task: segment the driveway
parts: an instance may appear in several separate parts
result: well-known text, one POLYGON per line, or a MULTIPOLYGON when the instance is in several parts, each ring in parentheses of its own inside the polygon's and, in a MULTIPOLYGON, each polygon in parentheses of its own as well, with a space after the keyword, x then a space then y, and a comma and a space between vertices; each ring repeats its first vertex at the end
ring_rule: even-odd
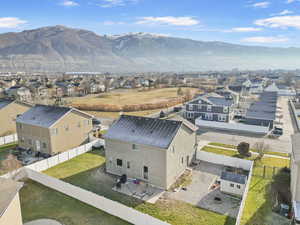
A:
POLYGON ((236 217, 238 213, 240 204, 240 200, 232 197, 228 195, 221 193, 219 189, 210 190, 211 187, 220 176, 223 168, 223 166, 202 161, 197 167, 193 168, 192 182, 188 187, 187 185, 187 190, 180 190, 177 192, 170 192, 166 193, 166 196, 172 199, 183 201, 200 207, 208 210, 223 214, 229 215, 232 217, 236 217), (222 203, 217 203, 213 200, 216 196, 222 199, 222 203))
POLYGON ((278 102, 278 106, 281 107, 283 117, 281 120, 284 134, 280 138, 276 139, 272 139, 267 137, 257 135, 245 134, 241 134, 234 132, 227 132, 207 129, 203 129, 199 130, 198 135, 198 141, 203 141, 216 142, 220 143, 237 145, 241 142, 248 142, 252 146, 258 142, 263 142, 268 145, 270 150, 273 151, 291 153, 292 149, 291 139, 291 135, 294 134, 295 128, 294 122, 292 116, 288 103, 288 98, 284 97, 280 97, 278 102))

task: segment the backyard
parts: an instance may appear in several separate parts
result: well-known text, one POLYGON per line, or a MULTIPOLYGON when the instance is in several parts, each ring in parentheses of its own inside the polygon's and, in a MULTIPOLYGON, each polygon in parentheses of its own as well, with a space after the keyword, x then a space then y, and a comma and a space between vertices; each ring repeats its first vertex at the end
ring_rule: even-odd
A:
POLYGON ((104 172, 104 167, 105 159, 103 151, 96 150, 82 155, 63 163, 44 172, 49 175, 63 180, 74 185, 78 186, 113 200, 120 202, 135 209, 150 215, 174 225, 200 225, 204 224, 217 225, 235 225, 235 219, 209 211, 205 210, 184 202, 165 198, 160 199, 154 204, 147 203, 132 197, 121 194, 112 190, 112 186, 115 184, 116 178, 104 172))
MULTIPOLYGON (((242 218, 241 221, 241 225, 259 225, 263 224, 268 225, 282 225, 289 224, 289 221, 287 219, 276 214, 272 212, 274 197, 274 190, 272 190, 272 186, 278 185, 274 179, 280 172, 282 168, 289 167, 289 159, 286 159, 274 156, 275 157, 266 157, 266 156, 259 160, 256 160, 256 156, 252 154, 252 156, 243 158, 249 160, 255 160, 251 181, 242 218), (269 222, 271 217, 276 217, 276 220, 272 219, 272 222, 269 222), (264 173, 264 167, 266 168, 264 173)), ((205 151, 228 156, 241 158, 237 152, 225 150, 216 146, 217 147, 210 147, 206 146, 201 150, 205 151)))
POLYGON ((95 208, 63 194, 30 180, 26 180, 23 188, 21 189, 20 194, 21 207, 23 220, 24 223, 30 221, 44 218, 53 219, 60 222, 65 225, 111 225, 128 225, 130 224, 95 208))

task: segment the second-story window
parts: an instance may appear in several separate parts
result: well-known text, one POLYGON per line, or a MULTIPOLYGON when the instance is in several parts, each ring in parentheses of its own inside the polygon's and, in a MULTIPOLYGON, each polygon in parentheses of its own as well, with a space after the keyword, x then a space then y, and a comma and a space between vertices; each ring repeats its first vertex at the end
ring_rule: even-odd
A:
POLYGON ((193 105, 191 104, 187 105, 189 106, 189 110, 193 110, 193 105))
POLYGON ((132 150, 137 150, 138 149, 136 144, 132 144, 132 150))
POLYGON ((69 131, 69 125, 65 125, 65 131, 69 131))
POLYGON ((228 111, 228 107, 224 107, 223 110, 224 113, 227 113, 228 111))
POLYGON ((210 111, 208 112, 212 111, 212 106, 211 105, 207 105, 207 111, 210 111))

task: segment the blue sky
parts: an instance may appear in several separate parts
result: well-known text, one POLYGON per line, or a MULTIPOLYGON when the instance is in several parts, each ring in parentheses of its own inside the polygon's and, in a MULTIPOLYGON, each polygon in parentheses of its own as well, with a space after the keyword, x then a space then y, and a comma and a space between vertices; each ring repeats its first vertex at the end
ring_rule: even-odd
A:
POLYGON ((25 0, 3 0, 0 5, 0 33, 29 29, 60 24, 66 26, 91 30, 99 34, 116 34, 132 32, 147 32, 206 41, 220 41, 250 45, 278 46, 287 47, 293 46, 300 47, 300 0, 186 0, 182 1, 176 0, 25 0))

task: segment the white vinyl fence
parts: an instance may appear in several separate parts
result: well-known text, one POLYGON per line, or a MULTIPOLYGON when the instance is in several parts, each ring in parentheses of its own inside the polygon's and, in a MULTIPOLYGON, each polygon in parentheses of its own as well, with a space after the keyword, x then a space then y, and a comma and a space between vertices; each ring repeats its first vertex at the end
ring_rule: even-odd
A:
POLYGON ((253 164, 252 166, 249 173, 247 183, 245 188, 244 193, 242 197, 242 201, 241 201, 238 215, 236 220, 236 224, 234 225, 240 225, 242 216, 243 214, 244 209, 248 193, 251 181, 253 169, 253 164))
POLYGON ((11 135, 0 137, 0 146, 3 145, 13 143, 18 141, 18 139, 17 134, 13 134, 11 135))
POLYGON ((199 127, 204 127, 222 130, 231 131, 248 133, 261 134, 265 135, 266 134, 269 132, 269 127, 260 126, 244 124, 242 123, 237 123, 229 122, 231 123, 212 121, 208 121, 200 119, 196 119, 195 124, 199 127))
MULTIPOLYGON (((70 150, 56 155, 46 159, 39 161, 27 166, 24 168, 28 168, 38 172, 46 170, 59 164, 69 160, 73 158, 89 151, 91 151, 93 146, 98 146, 104 143, 104 140, 100 139, 97 139, 93 141, 70 150)), ((20 170, 13 171, 1 176, 0 177, 5 178, 12 178, 22 170, 18 169, 20 170)))
POLYGON ((236 167, 237 168, 241 168, 245 170, 250 171, 252 167, 253 163, 253 161, 236 158, 222 155, 208 152, 202 151, 198 151, 196 156, 198 160, 205 161, 211 163, 218 164, 226 166, 236 167))
POLYGON ((167 223, 162 221, 155 218, 151 216, 140 212, 134 209, 91 192, 81 188, 46 175, 27 168, 25 168, 28 178, 46 186, 87 204, 92 206, 109 214, 136 225, 170 225, 167 223))

